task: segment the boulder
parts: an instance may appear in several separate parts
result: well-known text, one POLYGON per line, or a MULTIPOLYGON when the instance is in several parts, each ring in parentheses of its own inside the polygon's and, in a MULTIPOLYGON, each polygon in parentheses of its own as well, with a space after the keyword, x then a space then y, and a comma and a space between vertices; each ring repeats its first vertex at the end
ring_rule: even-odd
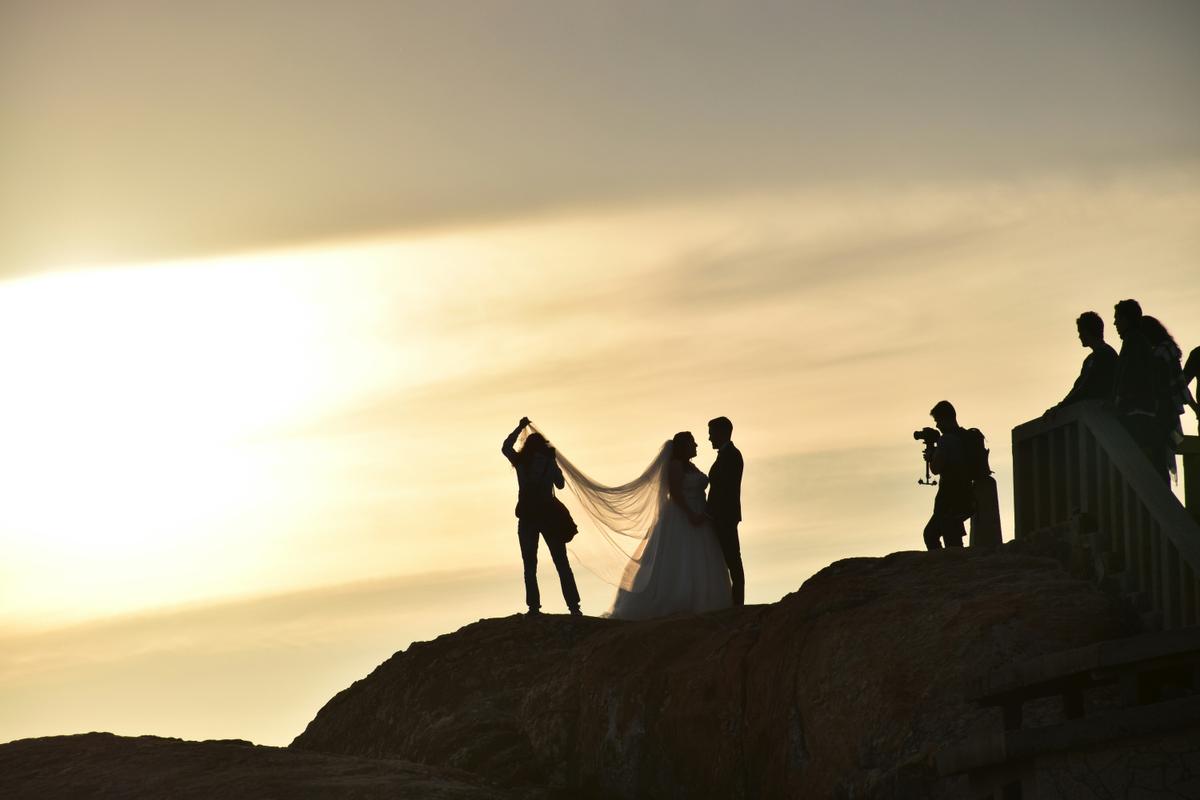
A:
POLYGON ((991 554, 962 550, 843 560, 824 569, 778 603, 697 616, 635 622, 547 615, 484 620, 397 654, 332 699, 290 746, 293 751, 398 759, 463 770, 512 789, 541 787, 592 797, 956 797, 965 789, 958 779, 938 778, 931 755, 993 718, 964 700, 968 682, 1011 661, 1126 634, 1120 609, 1090 584, 1068 577, 1057 561, 1002 549, 991 554))

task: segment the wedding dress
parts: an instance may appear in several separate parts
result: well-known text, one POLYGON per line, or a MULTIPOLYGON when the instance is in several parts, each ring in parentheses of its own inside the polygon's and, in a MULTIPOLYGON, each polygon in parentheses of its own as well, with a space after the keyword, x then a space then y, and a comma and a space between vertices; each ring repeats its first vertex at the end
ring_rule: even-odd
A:
MULTIPOLYGON (((646 619, 677 614, 693 614, 731 607, 731 593, 729 576, 720 546, 710 522, 694 523, 677 503, 668 499, 656 525, 648 534, 643 547, 656 548, 655 567, 643 582, 638 580, 639 561, 631 561, 630 568, 633 572, 626 582, 630 588, 619 588, 613 605, 607 615, 619 619, 646 619)), ((683 499, 689 509, 696 513, 703 513, 708 477, 692 468, 682 478, 683 499)))
MULTIPOLYGON (((617 588, 616 599, 606 615, 622 619, 644 619, 680 614, 696 614, 731 606, 730 580, 720 546, 709 522, 693 523, 686 512, 670 497, 668 475, 673 445, 668 440, 642 475, 620 486, 602 485, 579 470, 559 449, 557 459, 572 497, 564 497, 581 529, 568 548, 577 563, 617 588)), ((694 513, 704 512, 707 477, 688 463, 681 481, 682 499, 694 513)))

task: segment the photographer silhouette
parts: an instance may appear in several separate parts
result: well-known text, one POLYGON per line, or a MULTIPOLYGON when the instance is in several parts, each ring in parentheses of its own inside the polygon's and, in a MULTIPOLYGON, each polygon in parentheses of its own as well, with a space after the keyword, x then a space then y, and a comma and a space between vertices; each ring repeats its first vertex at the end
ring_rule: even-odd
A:
POLYGON ((924 530, 924 540, 928 551, 946 548, 961 548, 966 534, 963 522, 971 517, 974 506, 971 478, 963 430, 958 424, 955 410, 950 402, 943 400, 936 404, 930 413, 941 436, 937 438, 931 435, 919 436, 915 433, 914 438, 924 440, 926 445, 924 456, 930 471, 939 476, 933 514, 924 530))

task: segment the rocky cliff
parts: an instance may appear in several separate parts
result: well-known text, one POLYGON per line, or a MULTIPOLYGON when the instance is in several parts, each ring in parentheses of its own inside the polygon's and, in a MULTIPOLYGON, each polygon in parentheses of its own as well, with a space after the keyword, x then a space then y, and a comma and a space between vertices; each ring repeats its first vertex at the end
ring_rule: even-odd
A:
POLYGON ((1063 573, 1057 561, 1017 554, 1009 550, 989 555, 960 551, 897 554, 881 559, 852 559, 834 563, 776 604, 701 616, 634 623, 554 616, 484 620, 430 642, 414 644, 332 699, 290 747, 295 750, 373 758, 396 758, 465 770, 505 787, 552 787, 580 797, 954 797, 964 787, 936 776, 930 756, 989 718, 963 700, 965 682, 1013 660, 1122 635, 1120 617, 1104 595, 1063 573))
POLYGON ((147 800, 155 797, 176 800, 212 800, 217 797, 244 800, 382 800, 400 797, 427 800, 503 800, 512 794, 490 786, 478 778, 443 768, 412 764, 394 760, 331 756, 256 745, 236 740, 193 742, 156 737, 119 737, 104 732, 24 740, 0 746, 0 798, 7 800, 147 800))
POLYGON ((196 797, 293 798, 797 797, 832 798, 958 797, 966 787, 936 774, 931 755, 991 718, 963 700, 966 682, 1008 662, 1122 635, 1120 616, 1104 595, 1065 574, 1055 560, 1019 554, 1010 546, 995 554, 950 551, 837 561, 776 604, 690 617, 638 622, 556 616, 487 619, 398 653, 327 703, 289 749, 257 747, 244 742, 193 742, 96 734, 22 741, 0 746, 0 796, 48 798, 196 797))

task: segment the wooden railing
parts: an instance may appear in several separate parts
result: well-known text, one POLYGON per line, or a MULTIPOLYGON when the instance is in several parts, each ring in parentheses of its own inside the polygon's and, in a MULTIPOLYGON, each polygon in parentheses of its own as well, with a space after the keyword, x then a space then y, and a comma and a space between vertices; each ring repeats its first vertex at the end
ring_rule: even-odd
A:
MULTIPOLYGON (((1081 403, 1063 409, 1053 416, 1036 419, 1014 428, 1012 435, 1014 470, 1015 536, 1019 539, 1056 527, 1068 527, 1085 518, 1092 529, 1092 547, 1103 551, 1127 594, 1139 597, 1166 630, 1200 624, 1200 522, 1182 504, 1148 461, 1119 421, 1096 403, 1081 403)), ((1185 459, 1185 482, 1190 497, 1200 479, 1195 458, 1185 459)), ((1195 436, 1181 450, 1195 449, 1195 436)))

